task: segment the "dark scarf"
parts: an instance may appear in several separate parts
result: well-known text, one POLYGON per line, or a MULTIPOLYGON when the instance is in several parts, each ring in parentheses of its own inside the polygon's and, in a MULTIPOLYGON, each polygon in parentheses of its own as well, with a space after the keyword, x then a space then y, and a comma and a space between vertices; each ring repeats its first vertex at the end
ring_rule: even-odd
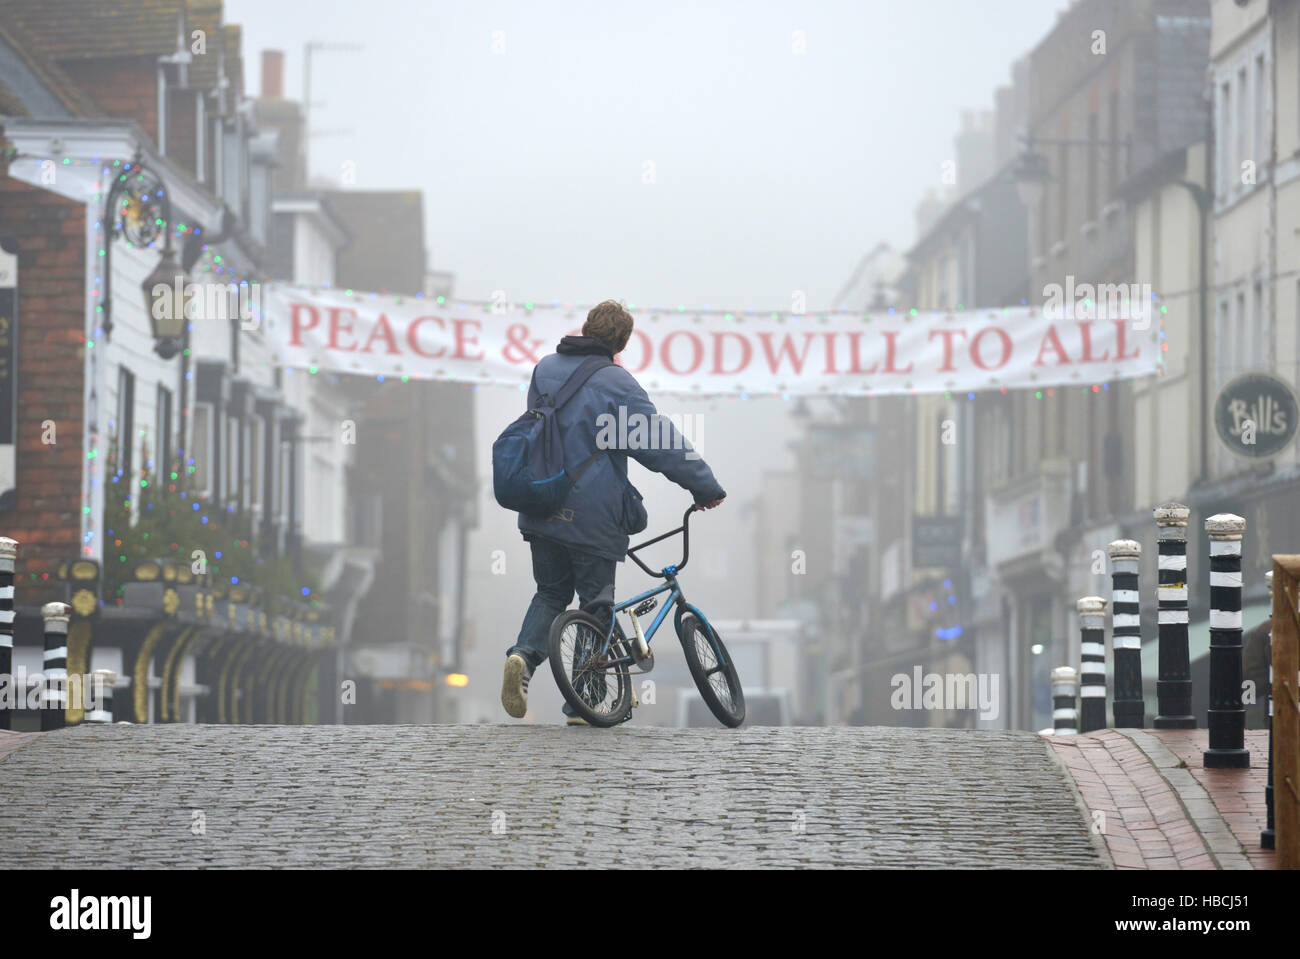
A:
POLYGON ((603 342, 593 337, 566 335, 561 340, 555 349, 557 353, 569 355, 603 355, 613 359, 612 350, 603 342))

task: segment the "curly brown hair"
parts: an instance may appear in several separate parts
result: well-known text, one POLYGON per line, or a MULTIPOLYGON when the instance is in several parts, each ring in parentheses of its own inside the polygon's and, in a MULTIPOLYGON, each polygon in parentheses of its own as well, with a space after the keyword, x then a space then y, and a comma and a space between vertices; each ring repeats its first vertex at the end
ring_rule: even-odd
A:
POLYGON ((613 354, 617 354, 625 348, 633 329, 634 321, 629 311, 619 301, 607 300, 598 304, 590 310, 582 329, 582 334, 597 339, 609 347, 613 354))

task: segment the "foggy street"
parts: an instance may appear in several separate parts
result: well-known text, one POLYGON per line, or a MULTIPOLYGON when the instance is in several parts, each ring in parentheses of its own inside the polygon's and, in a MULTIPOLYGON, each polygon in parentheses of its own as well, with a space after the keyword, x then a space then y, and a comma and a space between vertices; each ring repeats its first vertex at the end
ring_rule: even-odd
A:
POLYGON ((256 930, 262 906, 367 931, 400 913, 446 928, 496 931, 493 951, 522 948, 541 901, 525 877, 480 924, 402 875, 391 898, 371 870, 458 870, 453 895, 479 871, 575 869, 577 883, 611 881, 635 923, 645 920, 640 891, 615 872, 689 870, 720 917, 734 911, 717 890, 749 896, 741 871, 770 894, 785 870, 983 870, 955 887, 890 874, 864 916, 946 933, 990 928, 1010 950, 1105 932, 1240 932, 1289 919, 1274 873, 1300 868, 1300 0, 370 0, 0 0, 0 860, 29 898, 16 929, 132 936, 207 943, 193 915, 256 930))

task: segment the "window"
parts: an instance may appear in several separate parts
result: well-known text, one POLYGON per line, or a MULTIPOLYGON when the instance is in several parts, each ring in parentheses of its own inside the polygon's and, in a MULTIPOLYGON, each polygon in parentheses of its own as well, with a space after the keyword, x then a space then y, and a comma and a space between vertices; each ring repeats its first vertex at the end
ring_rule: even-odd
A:
POLYGON ((1264 54, 1260 53, 1255 58, 1254 115, 1256 124, 1255 137, 1254 158, 1256 162, 1258 178, 1262 178, 1264 171, 1270 163, 1272 150, 1269 135, 1273 125, 1267 121, 1271 105, 1269 101, 1269 83, 1266 73, 1266 63, 1264 54))
POLYGON ((155 470, 160 479, 166 479, 172 467, 172 392, 159 383, 156 392, 155 459, 155 470))
POLYGON ((1250 143, 1249 134, 1250 130, 1248 88, 1248 76, 1246 68, 1242 66, 1237 74, 1236 109, 1234 129, 1235 133, 1234 141, 1236 150, 1236 160, 1234 174, 1238 184, 1240 183, 1241 164, 1250 159, 1250 143))
MULTIPOLYGON (((948 447, 940 445, 934 458, 935 474, 935 490, 936 494, 933 512, 936 515, 944 515, 947 498, 947 485, 948 447)), ((948 418, 948 411, 942 407, 936 412, 937 422, 936 436, 944 437, 946 432, 945 427, 945 422, 948 418)))
POLYGON ((1252 301, 1252 327, 1249 338, 1251 347, 1249 364, 1251 368, 1260 369, 1271 367, 1269 360, 1269 333, 1263 284, 1257 280, 1253 286, 1252 301))
POLYGON ((1112 91, 1109 97, 1108 116, 1108 137, 1109 141, 1108 162, 1108 183, 1112 196, 1120 183, 1120 166, 1119 162, 1120 142, 1120 133, 1119 112, 1120 100, 1118 91, 1112 91))
POLYGON ((1234 355, 1229 370, 1230 375, 1235 375, 1243 370, 1249 362, 1249 351, 1250 345, 1248 341, 1251 319, 1247 312, 1246 292, 1243 290, 1237 293, 1236 316, 1236 329, 1232 338, 1234 355))
POLYGON ((241 448, 240 437, 240 419, 228 413, 225 419, 224 472, 225 479, 223 492, 227 503, 237 503, 240 494, 239 477, 239 453, 241 448))
POLYGON ((967 237, 964 245, 965 261, 964 278, 960 293, 966 306, 970 306, 979 300, 981 291, 979 289, 976 271, 977 263, 977 250, 975 237, 972 235, 967 237))
POLYGON ((1053 610, 1051 598, 1040 596, 1033 597, 1025 603, 1029 628, 1027 639, 1022 648, 1021 656, 1027 658, 1026 671, 1032 677, 1030 687, 1032 724, 1027 728, 1040 729, 1053 724, 1053 706, 1050 677, 1051 663, 1059 661, 1061 641, 1054 638, 1060 634, 1054 627, 1052 614, 1053 610), (1030 651, 1036 645, 1043 647, 1043 653, 1035 655, 1030 651))
POLYGON ((292 493, 290 486, 291 478, 291 466, 292 446, 290 442, 282 440, 280 444, 279 459, 278 493, 277 497, 276 512, 277 519, 287 523, 290 513, 290 505, 292 493))
POLYGON ((1216 341, 1222 346, 1219 358, 1224 365, 1220 370, 1218 378, 1220 385, 1230 379, 1233 368, 1231 353, 1233 343, 1236 339, 1231 334, 1231 305, 1229 297, 1225 297, 1219 301, 1216 341))
POLYGON ((1233 181, 1231 148, 1231 127, 1232 115, 1231 84, 1225 81, 1221 86, 1217 136, 1218 150, 1218 190, 1221 201, 1226 201, 1230 193, 1233 181))
POLYGON ((212 406, 208 403, 196 403, 193 414, 191 451, 193 455, 194 465, 193 481, 198 494, 205 497, 211 495, 212 475, 210 468, 213 441, 212 430, 212 406))
POLYGON ((383 499, 379 496, 355 497, 347 513, 350 539, 358 546, 378 548, 383 544, 383 499))
POLYGON ((1090 114, 1088 119, 1087 176, 1085 219, 1092 220, 1096 215, 1099 208, 1098 202, 1099 118, 1096 112, 1090 114))
POLYGON ((279 434, 273 421, 268 421, 269 441, 267 448, 265 468, 269 472, 270 492, 270 502, 266 503, 267 515, 270 520, 278 521, 282 511, 282 484, 283 457, 280 449, 279 434))
POLYGON ((1006 481, 1011 476, 1012 448, 1012 432, 1008 409, 1000 405, 995 411, 995 446, 997 453, 994 463, 994 480, 999 483, 1006 481))
POLYGON ((338 510, 334 502, 336 486, 334 479, 335 467, 328 455, 313 447, 311 458, 311 474, 313 478, 312 490, 315 503, 308 509, 306 502, 300 512, 303 517, 304 533, 313 535, 326 542, 337 541, 339 537, 337 527, 338 510), (306 529, 309 523, 313 525, 314 529, 306 529))
POLYGON ((1267 51, 1265 34, 1260 34, 1251 48, 1232 63, 1224 66, 1219 75, 1215 104, 1216 162, 1219 168, 1216 178, 1216 191, 1220 203, 1229 203, 1264 181, 1271 174, 1273 117, 1271 65, 1267 51), (1252 164, 1253 182, 1243 182, 1246 163, 1252 164))
POLYGON ((1045 189, 1038 202, 1038 240, 1040 256, 1046 257, 1051 243, 1048 238, 1048 204, 1045 189))
POLYGON ((1058 148, 1058 165, 1059 171, 1057 209, 1058 218, 1057 231, 1058 239, 1063 239, 1068 235, 1069 225, 1068 206, 1070 181, 1068 144, 1062 143, 1058 148))
POLYGON ((263 419, 259 416, 254 416, 250 423, 249 436, 249 449, 248 490, 250 507, 255 510, 260 508, 262 497, 262 475, 261 466, 263 445, 265 441, 265 427, 263 419))
POLYGON ((119 368, 117 407, 118 468, 125 480, 129 482, 133 477, 133 451, 135 444, 134 409, 134 395, 135 375, 124 366, 119 368))

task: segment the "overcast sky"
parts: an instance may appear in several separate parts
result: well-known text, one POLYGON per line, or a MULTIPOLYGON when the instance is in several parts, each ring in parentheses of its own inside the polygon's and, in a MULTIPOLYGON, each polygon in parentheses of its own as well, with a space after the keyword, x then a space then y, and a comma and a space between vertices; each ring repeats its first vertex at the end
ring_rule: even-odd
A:
POLYGON ((287 95, 301 98, 304 42, 355 42, 360 52, 323 52, 313 57, 313 127, 329 134, 311 140, 311 172, 338 180, 346 162, 354 163, 357 189, 423 189, 431 266, 457 274, 457 295, 481 300, 502 289, 511 300, 593 302, 612 296, 636 305, 789 308, 792 290, 805 290, 809 309, 827 308, 861 256, 881 239, 904 249, 915 239, 913 209, 927 187, 937 186, 964 108, 991 108, 994 88, 1009 81, 1011 63, 1046 34, 1064 0, 814 0, 810 2, 497 2, 226 0, 227 21, 243 25, 249 90, 258 90, 262 49, 285 50, 287 95), (801 30, 807 53, 792 52, 801 30))

